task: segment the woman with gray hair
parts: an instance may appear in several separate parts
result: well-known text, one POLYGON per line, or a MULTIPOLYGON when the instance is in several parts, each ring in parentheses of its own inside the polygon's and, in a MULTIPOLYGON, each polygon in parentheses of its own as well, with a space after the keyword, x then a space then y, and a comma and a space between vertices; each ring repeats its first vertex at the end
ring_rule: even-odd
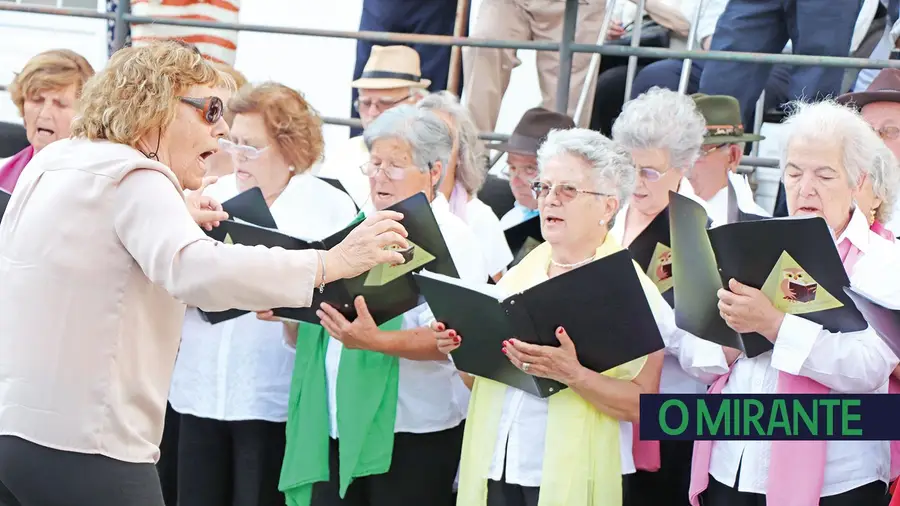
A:
MULTIPOLYGON (((350 323, 338 310, 324 303, 318 313, 322 326, 301 325, 296 341, 297 359, 294 370, 292 408, 288 421, 286 457, 280 484, 290 504, 309 504, 313 506, 386 504, 451 506, 469 393, 452 362, 436 348, 436 333, 427 325, 434 319, 426 303, 380 326, 376 326, 361 296, 355 302, 358 317, 350 323)), ((363 133, 371 160, 360 168, 369 179, 371 208, 363 210, 365 214, 381 210, 422 192, 426 195, 460 277, 468 282, 483 283, 487 277, 477 240, 466 224, 450 212, 449 204, 439 189, 453 146, 450 130, 433 112, 403 104, 382 113, 363 133)))
MULTIPOLYGON (((883 141, 856 112, 829 100, 817 103, 797 105, 786 123, 788 131, 780 158, 790 217, 819 217, 832 229, 836 247, 853 287, 893 307, 900 304, 898 246, 871 231, 864 212, 853 204, 870 167, 881 164, 883 141)), ((702 495, 705 505, 718 506, 756 503, 834 506, 880 503, 883 499, 890 475, 889 441, 699 441, 695 443, 691 490, 692 505, 697 506, 702 495)), ((712 385, 710 393, 737 394, 798 394, 887 393, 888 379, 899 361, 871 327, 855 332, 832 332, 798 314, 786 314, 759 290, 731 279, 726 288, 718 291, 720 315, 731 328, 740 333, 757 332, 773 343, 773 350, 751 358, 739 357, 728 374, 712 385)))
POLYGON ((467 109, 461 105, 454 95, 446 91, 441 91, 427 96, 416 104, 420 108, 430 110, 446 122, 454 142, 444 179, 439 189, 449 201, 451 212, 466 222, 479 239, 485 259, 485 264, 493 280, 498 281, 514 258, 507 242, 499 220, 490 207, 483 203, 477 196, 486 175, 483 146, 478 137, 478 131, 467 109))
MULTIPOLYGON (((706 130, 706 121, 691 98, 677 92, 655 87, 625 105, 612 130, 614 140, 629 151, 636 165, 637 184, 629 204, 622 208, 611 234, 630 250, 670 305, 674 305, 675 280, 672 275, 667 212, 670 190, 692 198, 706 208, 706 203, 695 194, 686 176, 700 155, 706 130)), ((688 491, 692 443, 688 441, 664 441, 660 443, 641 441, 635 436, 634 451, 636 472, 625 477, 630 504, 671 503, 673 497, 685 501, 688 491)), ((676 350, 667 347, 660 386, 660 392, 700 394, 706 391, 709 378, 699 378, 682 368, 676 350)))
MULTIPOLYGON (((574 346, 564 328, 556 331, 561 347, 530 345, 511 338, 502 349, 512 364, 529 374, 558 381, 570 387, 545 400, 482 377, 476 377, 466 429, 460 475, 459 504, 469 506, 503 506, 549 504, 573 506, 618 506, 622 504, 622 473, 631 468, 631 422, 638 421, 640 393, 657 393, 663 357, 661 351, 602 373, 592 371, 579 364, 574 346)), ((539 176, 534 185, 545 243, 536 248, 506 274, 497 285, 507 294, 517 293, 623 249, 610 231, 622 205, 629 199, 634 190, 636 175, 631 159, 623 149, 599 133, 584 129, 552 130, 538 152, 539 176)), ((674 313, 642 270, 634 264, 646 298, 665 341, 683 352, 686 367, 694 370, 694 363, 682 332, 675 326, 674 313)), ((465 343, 455 331, 435 322, 441 351, 449 353, 465 343)), ((720 367, 710 372, 697 367, 697 373, 722 374, 727 368, 720 348, 710 344, 710 354, 720 367)))
POLYGON ((872 230, 886 239, 894 241, 898 232, 887 228, 887 224, 893 219, 896 208, 898 193, 900 189, 900 167, 896 158, 887 145, 883 144, 874 149, 872 163, 866 166, 864 180, 855 197, 856 206, 861 210, 866 217, 872 230))

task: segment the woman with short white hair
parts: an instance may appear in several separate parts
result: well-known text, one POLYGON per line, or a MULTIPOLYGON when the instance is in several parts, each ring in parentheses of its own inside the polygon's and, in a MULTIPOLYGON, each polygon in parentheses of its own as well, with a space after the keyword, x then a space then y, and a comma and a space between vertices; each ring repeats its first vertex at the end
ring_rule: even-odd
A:
MULTIPOLYGON (((623 207, 611 232, 626 247, 634 251, 638 245, 647 243, 642 233, 657 234, 659 229, 649 226, 663 213, 668 212, 670 190, 689 197, 706 208, 706 203, 696 195, 686 176, 700 155, 706 130, 706 122, 692 98, 671 90, 653 88, 626 104, 612 128, 614 140, 628 150, 635 161, 637 184, 629 203, 623 207)), ((673 497, 687 499, 692 445, 689 441, 670 441, 654 442, 640 441, 634 431, 634 454, 636 471, 631 470, 625 478, 629 504, 670 503, 673 497)), ((669 344, 663 366, 660 387, 662 393, 704 393, 712 377, 699 378, 683 370, 674 349, 669 344)), ((657 285, 668 303, 673 306, 678 280, 672 280, 671 272, 653 266, 662 264, 658 259, 638 257, 648 275, 657 285)), ((655 248, 658 240, 668 245, 667 223, 662 237, 650 237, 655 248)), ((666 255, 668 250, 652 251, 652 257, 666 255)), ((721 350, 710 350, 715 354, 721 350)))
MULTIPOLYGON (((584 368, 578 361, 573 345, 563 329, 557 335, 562 347, 534 346, 510 339, 504 349, 513 364, 529 374, 556 380, 570 387, 545 400, 485 378, 476 378, 466 430, 460 476, 459 505, 484 506, 500 506, 559 504, 570 506, 612 506, 622 504, 622 469, 634 468, 631 457, 631 423, 639 418, 639 394, 657 392, 663 353, 655 353, 601 374, 584 368)), ((552 130, 538 152, 539 179, 534 183, 545 241, 508 272, 498 284, 508 294, 516 293, 622 249, 611 230, 621 207, 633 194, 636 176, 631 159, 623 149, 599 133, 582 129, 552 130)), ((635 263, 636 270, 655 319, 666 342, 681 343, 685 334, 675 327, 674 314, 657 289, 635 263)), ((712 357, 720 364, 711 372, 684 354, 686 368, 715 376, 727 369, 719 347, 710 344, 712 357)), ((440 348, 448 354, 465 343, 455 332, 436 322, 440 335, 440 348)))
POLYGON ((447 123, 453 137, 454 143, 444 180, 441 184, 440 190, 449 201, 451 212, 467 222, 480 241, 485 259, 485 265, 492 279, 498 280, 512 261, 513 257, 497 215, 476 196, 486 177, 483 146, 478 137, 478 131, 467 109, 461 105, 456 97, 447 91, 441 91, 427 96, 416 105, 421 108, 431 110, 447 123))
MULTIPOLYGON (((892 305, 900 304, 897 275, 899 252, 897 246, 870 230, 865 214, 853 204, 870 167, 884 163, 881 139, 857 113, 830 100, 813 104, 797 104, 787 122, 788 132, 780 159, 790 216, 823 218, 832 230, 838 252, 853 286, 892 305)), ((738 506, 761 503, 829 506, 875 504, 883 500, 889 477, 889 444, 885 441, 695 441, 690 500, 697 506, 701 498, 709 506, 738 506)), ((802 316, 782 313, 761 291, 732 280, 719 293, 719 310, 726 323, 738 333, 757 332, 773 342, 773 350, 752 358, 738 357, 731 369, 711 386, 710 393, 739 394, 772 394, 887 393, 887 379, 899 361, 871 328, 856 332, 833 333, 802 316)))
MULTIPOLYGON (((425 303, 382 325, 376 326, 361 296, 355 302, 358 317, 352 322, 326 303, 318 313, 322 325, 301 325, 296 340, 297 351, 288 420, 286 456, 280 484, 290 504, 361 506, 379 504, 451 506, 469 393, 453 363, 437 349, 435 332, 427 325, 434 319, 425 303)), ((363 209, 366 214, 384 209, 419 193, 425 194, 461 279, 482 284, 486 278, 482 254, 474 234, 464 222, 450 212, 448 201, 439 190, 454 142, 449 127, 431 111, 401 104, 382 113, 363 133, 371 160, 360 168, 370 181, 370 205, 363 209)))
POLYGON ((855 198, 856 204, 868 220, 872 230, 890 241, 894 241, 896 232, 885 227, 894 217, 894 213, 900 187, 900 166, 893 152, 883 142, 876 146, 866 146, 872 156, 870 163, 864 167, 865 171, 865 178, 855 198))

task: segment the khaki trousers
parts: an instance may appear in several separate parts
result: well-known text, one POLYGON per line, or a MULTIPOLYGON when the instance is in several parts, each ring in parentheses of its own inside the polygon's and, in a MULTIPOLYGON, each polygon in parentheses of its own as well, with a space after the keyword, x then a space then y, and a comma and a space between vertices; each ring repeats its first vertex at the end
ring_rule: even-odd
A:
MULTIPOLYGON (((471 37, 531 41, 560 41, 562 37, 565 5, 565 0, 482 0, 471 37)), ((465 47, 463 51, 464 75, 468 109, 480 131, 494 132, 503 96, 508 88, 511 71, 521 63, 514 49, 501 49, 465 47)), ((577 43, 596 44, 602 25, 605 8, 605 0, 579 0, 575 39, 577 43)), ((555 110, 557 85, 559 73, 559 53, 551 51, 536 51, 536 64, 543 107, 555 110)), ((575 53, 573 60, 567 113, 573 117, 582 89, 591 57, 589 53, 575 53)), ((578 126, 587 127, 593 103, 596 75, 578 126)))

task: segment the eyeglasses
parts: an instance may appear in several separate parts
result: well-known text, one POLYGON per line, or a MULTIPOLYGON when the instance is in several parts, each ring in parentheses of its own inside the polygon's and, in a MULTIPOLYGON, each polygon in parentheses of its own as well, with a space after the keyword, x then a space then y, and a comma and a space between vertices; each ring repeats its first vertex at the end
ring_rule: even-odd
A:
POLYGON ((668 173, 671 169, 664 171, 660 171, 654 168, 648 167, 638 167, 639 175, 640 176, 649 182, 655 182, 659 180, 668 173))
POLYGON ((569 184, 562 184, 552 185, 537 181, 532 184, 532 191, 537 199, 546 198, 551 192, 555 191, 559 200, 565 203, 571 201, 580 194, 588 194, 598 196, 613 196, 610 194, 579 189, 573 185, 569 184))
POLYGON ((506 167, 500 172, 505 176, 511 179, 515 177, 526 181, 527 182, 532 182, 538 177, 539 173, 538 167, 533 165, 519 166, 508 163, 506 167))
POLYGON ((900 127, 894 126, 883 126, 877 129, 874 129, 879 136, 882 140, 892 140, 897 139, 900 134, 900 127))
POLYGON ((405 178, 406 174, 406 169, 388 164, 377 165, 371 162, 366 162, 359 167, 363 175, 374 178, 380 170, 391 180, 401 180, 405 178))
POLYGON ((217 123, 222 117, 224 113, 224 105, 221 99, 213 96, 204 98, 182 97, 177 97, 180 101, 193 107, 201 111, 206 122, 211 125, 217 123))
POLYGON ((372 99, 374 98, 361 98, 354 101, 353 105, 355 110, 359 112, 364 109, 368 109, 373 105, 375 105, 377 109, 382 111, 399 104, 409 99, 413 95, 408 95, 404 97, 396 100, 384 98, 372 99))
POLYGON ((258 148, 248 145, 238 144, 223 138, 219 138, 218 141, 220 148, 224 151, 234 154, 239 155, 247 160, 254 160, 260 158, 269 147, 258 148))
POLYGON ((704 145, 701 150, 701 156, 703 157, 707 156, 724 147, 730 145, 726 143, 715 145, 704 145))

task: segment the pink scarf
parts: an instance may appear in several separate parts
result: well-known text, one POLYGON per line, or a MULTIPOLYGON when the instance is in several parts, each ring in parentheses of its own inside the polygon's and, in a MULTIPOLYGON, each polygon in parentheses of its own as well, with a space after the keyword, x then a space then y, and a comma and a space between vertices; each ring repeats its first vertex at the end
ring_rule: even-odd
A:
POLYGON ((461 183, 456 182, 451 193, 449 200, 450 209, 451 213, 463 220, 465 222, 467 222, 466 217, 466 207, 469 200, 469 195, 461 183))
MULTIPOLYGON (((766 497, 768 506, 818 506, 824 481, 824 470, 826 459, 826 441, 771 441, 771 456, 766 497)), ((699 496, 708 487, 710 462, 713 441, 695 441, 693 455, 689 498, 692 506, 699 506, 699 496)), ((811 379, 779 371, 777 386, 777 394, 828 394, 829 388, 811 379)), ((848 275, 852 273, 855 265, 863 253, 845 238, 838 247, 841 259, 848 275)), ((730 371, 717 379, 708 392, 716 395, 722 392, 730 375, 730 371)))
POLYGON ((893 232, 884 227, 882 223, 876 220, 873 223, 870 230, 874 232, 880 236, 892 242, 896 241, 893 232))
POLYGON ((25 167, 34 156, 34 149, 31 145, 24 149, 9 159, 6 164, 0 167, 0 189, 8 193, 12 193, 16 185, 18 179, 25 167))

